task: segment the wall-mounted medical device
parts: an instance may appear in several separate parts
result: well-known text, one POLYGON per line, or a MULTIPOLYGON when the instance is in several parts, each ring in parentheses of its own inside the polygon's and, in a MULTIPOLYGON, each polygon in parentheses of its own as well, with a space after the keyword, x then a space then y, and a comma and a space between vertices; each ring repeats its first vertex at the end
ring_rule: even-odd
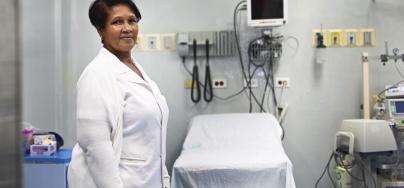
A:
POLYGON ((354 152, 364 153, 379 152, 393 151, 397 150, 397 145, 392 131, 387 121, 383 120, 363 119, 350 119, 348 120, 343 120, 340 130, 346 132, 351 132, 354 136, 354 152))
POLYGON ((259 27, 280 26, 287 23, 288 0, 247 0, 247 21, 249 26, 254 27, 259 27))
POLYGON ((338 131, 335 136, 334 149, 335 152, 339 152, 341 153, 353 155, 354 147, 354 137, 353 133, 350 132, 338 131))
POLYGON ((193 50, 189 50, 193 48, 193 41, 196 40, 197 49, 197 53, 196 53, 198 57, 206 57, 206 41, 208 40, 210 45, 209 50, 209 55, 215 57, 224 57, 233 56, 236 51, 236 45, 234 37, 234 31, 225 30, 223 31, 217 31, 195 32, 179 32, 177 39, 177 49, 179 56, 184 57, 189 57, 193 56, 193 50))
POLYGON ((380 59, 383 65, 386 65, 387 62, 389 62, 389 60, 394 60, 395 63, 399 60, 401 59, 404 63, 404 54, 399 55, 399 50, 398 48, 394 48, 392 51, 393 55, 392 56, 389 52, 388 46, 388 42, 386 40, 385 45, 385 54, 381 54, 380 57, 380 59))
POLYGON ((396 86, 390 85, 386 85, 385 89, 386 89, 385 93, 385 97, 388 98, 403 98, 404 96, 404 85, 400 85, 402 84, 396 86))

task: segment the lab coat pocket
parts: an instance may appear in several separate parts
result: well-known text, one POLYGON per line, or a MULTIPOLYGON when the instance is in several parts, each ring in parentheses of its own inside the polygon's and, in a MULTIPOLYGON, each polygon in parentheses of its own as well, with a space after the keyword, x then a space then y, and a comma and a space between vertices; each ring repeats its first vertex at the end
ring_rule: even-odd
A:
POLYGON ((138 165, 146 163, 147 159, 146 156, 139 154, 133 154, 130 156, 121 156, 120 160, 122 161, 120 162, 126 164, 131 165, 138 165))
POLYGON ((147 158, 143 155, 133 154, 129 154, 131 155, 122 155, 120 159, 120 173, 121 179, 124 184, 124 187, 149 187, 151 186, 146 186, 143 184, 146 179, 150 176, 150 169, 147 168, 147 158))

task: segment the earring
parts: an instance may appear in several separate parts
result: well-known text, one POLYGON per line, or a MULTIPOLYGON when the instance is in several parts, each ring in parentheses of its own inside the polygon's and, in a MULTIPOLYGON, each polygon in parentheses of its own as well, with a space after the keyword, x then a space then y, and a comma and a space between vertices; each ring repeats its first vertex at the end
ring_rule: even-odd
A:
POLYGON ((104 39, 105 38, 101 37, 101 41, 104 45, 104 39))

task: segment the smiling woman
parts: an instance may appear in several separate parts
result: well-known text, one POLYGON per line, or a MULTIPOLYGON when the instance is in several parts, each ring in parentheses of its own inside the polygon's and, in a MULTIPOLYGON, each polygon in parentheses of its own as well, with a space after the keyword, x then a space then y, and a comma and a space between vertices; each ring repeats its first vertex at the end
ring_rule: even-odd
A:
POLYGON ((123 5, 116 5, 109 9, 108 12, 109 15, 106 21, 106 24, 104 28, 96 28, 101 37, 105 47, 110 51, 115 54, 130 53, 131 49, 134 47, 138 32, 138 24, 137 26, 138 19, 132 11, 127 6, 123 5))
POLYGON ((164 97, 160 92, 155 82, 151 80, 141 67, 132 57, 131 50, 135 46, 138 33, 138 23, 141 18, 141 14, 135 4, 130 0, 97 0, 90 6, 89 15, 91 23, 97 30, 103 44, 103 47, 95 58, 84 70, 77 83, 77 143, 74 148, 68 172, 69 187, 76 188, 115 187, 113 188, 169 187, 169 178, 165 164, 165 152, 166 129, 168 117, 168 107, 164 97))

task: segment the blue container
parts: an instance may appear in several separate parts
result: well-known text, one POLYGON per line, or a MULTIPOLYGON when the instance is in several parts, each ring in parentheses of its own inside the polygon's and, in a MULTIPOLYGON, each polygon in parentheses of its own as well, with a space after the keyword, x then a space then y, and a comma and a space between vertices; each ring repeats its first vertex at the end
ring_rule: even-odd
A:
POLYGON ((50 156, 32 156, 28 155, 24 156, 24 188, 68 188, 67 179, 67 171, 69 163, 71 159, 72 150, 68 149, 62 149, 50 156))

